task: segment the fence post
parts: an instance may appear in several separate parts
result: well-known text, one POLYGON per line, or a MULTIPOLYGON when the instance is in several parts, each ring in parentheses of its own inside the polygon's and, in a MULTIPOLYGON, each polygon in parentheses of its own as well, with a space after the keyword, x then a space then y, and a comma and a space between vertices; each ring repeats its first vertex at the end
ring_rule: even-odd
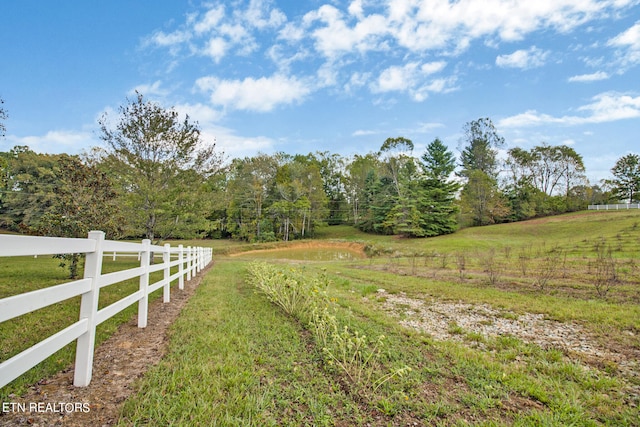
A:
POLYGON ((150 245, 151 241, 145 238, 142 242, 142 250, 140 253, 140 265, 143 269, 143 272, 140 276, 139 283, 139 288, 143 294, 140 299, 138 305, 138 328, 144 328, 147 326, 148 312, 148 295, 149 275, 150 253, 150 245))
POLYGON ((187 281, 191 281, 192 269, 192 261, 193 263, 192 256, 192 247, 188 245, 187 250, 186 264, 187 272, 187 278, 186 276, 187 281))
POLYGON ((182 244, 181 243, 178 247, 179 267, 179 289, 182 290, 184 289, 184 248, 182 244))
POLYGON ((170 274, 170 244, 165 244, 163 253, 164 271, 164 280, 165 282, 163 292, 163 302, 166 303, 170 302, 170 280, 169 282, 170 274))
POLYGON ((96 247, 94 251, 86 255, 84 274, 84 279, 91 279, 91 289, 89 292, 82 294, 79 319, 87 319, 87 331, 77 338, 74 379, 74 385, 78 387, 83 387, 88 386, 91 380, 95 343, 95 338, 97 322, 96 317, 98 308, 99 294, 98 280, 101 274, 103 255, 102 242, 104 241, 105 233, 101 231, 90 231, 87 238, 96 240, 96 247))

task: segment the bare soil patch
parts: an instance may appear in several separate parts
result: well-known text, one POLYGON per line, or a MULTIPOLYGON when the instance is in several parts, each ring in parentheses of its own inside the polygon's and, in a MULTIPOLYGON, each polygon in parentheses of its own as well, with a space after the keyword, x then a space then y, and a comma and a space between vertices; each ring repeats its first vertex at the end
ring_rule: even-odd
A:
POLYGON ((229 254, 231 257, 248 254, 257 253, 271 252, 286 251, 294 249, 344 249, 359 253, 363 258, 366 257, 364 249, 364 245, 356 243, 342 242, 308 241, 310 242, 300 242, 292 243, 276 247, 277 248, 259 249, 229 254))
POLYGON ((167 351, 167 333, 170 326, 178 316, 186 303, 193 294, 211 265, 185 284, 183 291, 172 286, 170 303, 163 304, 161 297, 150 304, 147 328, 137 328, 137 315, 121 327, 95 350, 92 381, 88 387, 73 387, 74 368, 72 367, 52 377, 44 379, 32 386, 26 394, 12 399, 14 405, 23 404, 27 411, 0 412, 0 426, 69 426, 73 427, 96 426, 109 426, 117 423, 123 403, 134 391, 133 383, 145 373, 148 368, 158 363, 167 351), (34 412, 29 409, 34 405, 39 405, 34 412), (81 405, 79 411, 74 405, 81 405))

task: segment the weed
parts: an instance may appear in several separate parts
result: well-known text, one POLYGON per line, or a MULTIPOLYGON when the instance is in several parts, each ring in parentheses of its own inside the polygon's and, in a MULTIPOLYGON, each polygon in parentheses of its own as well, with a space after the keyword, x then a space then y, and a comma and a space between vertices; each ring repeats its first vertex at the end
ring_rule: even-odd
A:
POLYGON ((374 341, 370 341, 367 336, 345 325, 341 326, 329 307, 333 301, 325 294, 328 280, 325 274, 318 276, 304 275, 294 268, 284 269, 265 263, 252 263, 249 267, 249 274, 260 290, 274 303, 279 306, 288 314, 300 320, 312 334, 322 353, 327 365, 336 367, 345 375, 356 390, 365 394, 375 393, 378 388, 393 378, 402 375, 411 368, 405 367, 380 374, 378 367, 385 337, 381 335, 374 341))
POLYGON ((463 252, 457 252, 456 255, 456 264, 458 269, 460 282, 461 281, 463 281, 465 273, 467 260, 466 254, 463 252))
POLYGON ((539 263, 540 267, 537 272, 534 282, 536 287, 543 291, 547 288, 550 280, 554 277, 559 266, 562 258, 558 256, 554 253, 549 253, 539 263))
POLYGON ((512 247, 510 246, 506 246, 502 248, 504 249, 503 250, 505 259, 510 259, 511 255, 512 247))
POLYGON ((618 275, 618 268, 617 263, 612 254, 611 246, 606 245, 603 238, 594 245, 594 249, 596 256, 595 260, 593 260, 593 265, 592 269, 594 277, 593 283, 597 293, 599 296, 604 298, 615 284, 617 284, 619 280, 618 275))
POLYGON ((452 335, 463 335, 465 334, 465 330, 455 322, 451 322, 448 327, 448 332, 452 335))
POLYGON ((490 285, 498 285, 503 269, 498 260, 497 260, 495 248, 490 248, 484 255, 481 260, 484 270, 487 275, 487 278, 490 285))
POLYGON ((530 259, 530 255, 524 251, 524 248, 520 253, 518 257, 519 267, 523 277, 526 277, 528 272, 528 268, 530 259))
POLYGON ((449 254, 447 253, 443 253, 439 255, 440 262, 440 266, 442 269, 446 269, 448 265, 449 261, 449 254))

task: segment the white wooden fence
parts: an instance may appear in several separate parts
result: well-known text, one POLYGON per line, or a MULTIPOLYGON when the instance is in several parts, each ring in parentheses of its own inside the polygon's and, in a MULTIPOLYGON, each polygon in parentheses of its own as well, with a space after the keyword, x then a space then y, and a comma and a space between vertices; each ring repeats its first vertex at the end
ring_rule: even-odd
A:
POLYGON ((153 246, 148 239, 138 243, 121 242, 105 240, 103 231, 91 231, 86 239, 0 235, 0 256, 31 256, 76 253, 86 253, 85 267, 83 279, 0 299, 0 323, 76 296, 81 295, 79 320, 73 324, 0 364, 0 387, 4 386, 76 339, 74 386, 86 386, 91 382, 96 330, 98 325, 134 303, 138 302, 138 328, 147 327, 148 295, 163 287, 163 299, 165 303, 170 301, 170 284, 177 280, 179 289, 183 289, 185 277, 187 281, 212 261, 212 252, 210 248, 176 246, 153 246), (139 276, 139 290, 104 308, 98 309, 99 293, 101 288, 139 276), (102 275, 103 257, 114 253, 139 255, 140 263, 139 267, 102 275), (149 274, 157 271, 164 271, 163 279, 153 284, 149 284, 149 274), (150 263, 150 254, 162 254, 162 262, 155 264, 150 263), (179 270, 172 276, 169 270, 176 265, 179 270))
POLYGON ((589 205, 587 210, 619 210, 636 209, 640 209, 640 203, 627 203, 625 204, 617 204, 595 205, 589 205))

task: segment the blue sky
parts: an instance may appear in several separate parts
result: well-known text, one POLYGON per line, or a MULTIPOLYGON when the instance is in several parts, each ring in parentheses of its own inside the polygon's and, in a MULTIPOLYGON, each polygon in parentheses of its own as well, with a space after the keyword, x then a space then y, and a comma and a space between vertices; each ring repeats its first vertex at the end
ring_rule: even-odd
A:
POLYGON ((167 1, 145 0, 73 1, 18 0, 0 2, 0 95, 8 112, 6 137, 0 141, 0 152, 17 145, 28 145, 36 151, 77 153, 99 144, 97 120, 105 110, 114 117, 118 107, 138 91, 167 107, 173 106, 200 123, 206 141, 215 142, 228 158, 282 151, 293 154, 327 150, 347 156, 377 150, 387 137, 403 136, 414 141, 417 156, 437 136, 457 154, 464 123, 483 117, 490 117, 510 147, 530 148, 542 143, 571 145, 584 159, 591 182, 605 178, 619 156, 640 151, 640 0, 309 0, 167 1))

